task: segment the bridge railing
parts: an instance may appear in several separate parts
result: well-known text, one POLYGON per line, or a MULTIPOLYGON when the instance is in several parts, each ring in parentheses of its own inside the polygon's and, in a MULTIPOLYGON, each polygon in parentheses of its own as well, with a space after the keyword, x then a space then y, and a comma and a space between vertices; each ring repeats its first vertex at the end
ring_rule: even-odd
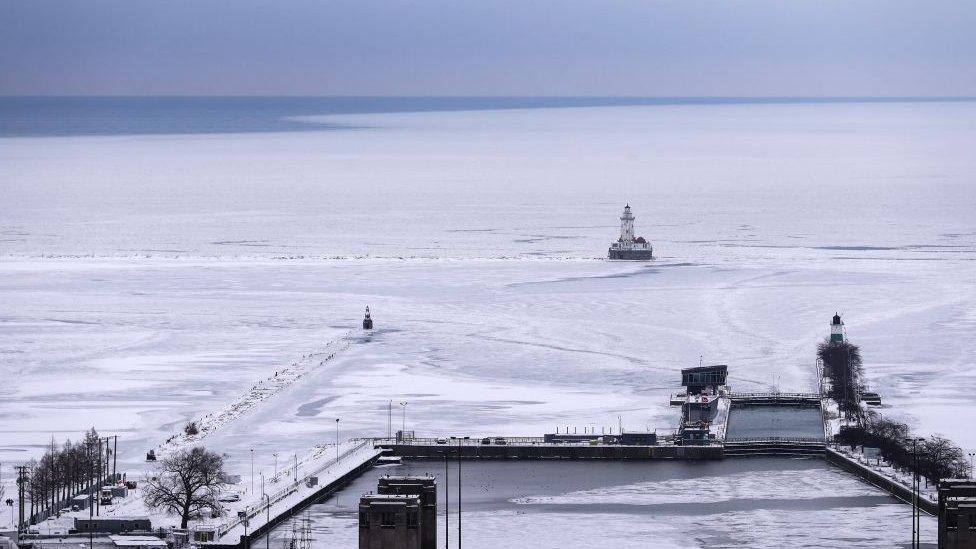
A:
POLYGON ((781 443, 826 444, 825 439, 818 437, 736 437, 734 438, 726 438, 726 443, 781 443))
POLYGON ((793 399, 814 400, 818 400, 821 398, 819 394, 813 393, 779 393, 774 392, 770 393, 734 393, 730 396, 733 400, 746 399, 793 399))
POLYGON ((253 507, 246 508, 244 517, 238 516, 220 526, 217 535, 218 539, 246 521, 248 521, 266 511, 269 507, 273 507, 277 503, 299 489, 302 484, 309 478, 317 475, 329 468, 340 463, 350 456, 359 453, 365 448, 373 446, 367 441, 362 441, 351 448, 341 453, 338 458, 329 459, 301 477, 299 481, 291 481, 286 486, 262 499, 260 504, 253 507))

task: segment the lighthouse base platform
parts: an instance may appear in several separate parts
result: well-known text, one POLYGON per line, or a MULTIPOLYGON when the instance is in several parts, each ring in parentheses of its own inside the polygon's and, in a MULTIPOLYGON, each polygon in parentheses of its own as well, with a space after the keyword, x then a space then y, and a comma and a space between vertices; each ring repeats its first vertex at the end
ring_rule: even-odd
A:
POLYGON ((641 250, 623 250, 610 248, 608 252, 608 258, 611 260, 645 261, 653 259, 653 249, 641 250))

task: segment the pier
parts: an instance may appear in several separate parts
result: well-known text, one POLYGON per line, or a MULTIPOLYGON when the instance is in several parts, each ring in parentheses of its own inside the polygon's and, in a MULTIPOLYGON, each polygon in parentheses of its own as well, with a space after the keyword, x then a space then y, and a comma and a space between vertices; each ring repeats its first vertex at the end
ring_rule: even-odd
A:
POLYGON ((356 440, 346 444, 346 448, 337 457, 321 455, 302 463, 306 468, 304 474, 298 475, 285 486, 254 501, 236 516, 228 517, 226 521, 209 527, 199 527, 194 530, 192 543, 208 549, 248 548, 252 540, 268 534, 274 527, 310 505, 322 500, 348 484, 375 463, 383 452, 370 440, 356 440))
POLYGON ((517 459, 528 460, 561 459, 573 460, 578 459, 630 460, 680 459, 697 460, 722 459, 724 455, 722 444, 690 445, 658 444, 654 445, 629 445, 600 443, 596 441, 578 442, 545 443, 543 437, 488 437, 489 444, 482 443, 483 438, 450 439, 445 443, 432 438, 420 438, 403 440, 387 439, 373 439, 376 445, 399 457, 413 459, 442 459, 446 457, 454 459, 517 459))

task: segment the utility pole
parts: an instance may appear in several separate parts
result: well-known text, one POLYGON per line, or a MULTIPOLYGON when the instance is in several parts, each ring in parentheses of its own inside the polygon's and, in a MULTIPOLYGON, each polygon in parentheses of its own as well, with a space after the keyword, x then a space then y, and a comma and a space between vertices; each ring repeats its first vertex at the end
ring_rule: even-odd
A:
POLYGON ((17 475, 18 497, 18 521, 17 526, 18 534, 22 533, 24 527, 25 517, 25 503, 28 479, 27 466, 22 465, 16 467, 18 476, 17 475))
POLYGON ((462 451, 462 440, 459 436, 458 441, 458 499, 458 549, 461 549, 461 515, 462 511, 461 502, 462 490, 461 479, 462 481, 461 473, 462 451))
POLYGON ((268 525, 270 525, 270 496, 264 495, 266 502, 266 527, 268 527, 268 530, 265 536, 266 540, 266 549, 270 549, 270 537, 271 531, 268 525))
POLYGON ((388 439, 392 439, 392 400, 390 400, 388 406, 388 439))
POLYGON ((100 437, 97 442, 97 457, 96 480, 96 486, 92 487, 98 493, 95 499, 95 515, 100 517, 100 493, 102 482, 102 440, 100 437))
POLYGON ((93 497, 94 490, 93 483, 94 468, 93 459, 93 445, 90 441, 86 444, 87 450, 88 475, 89 515, 89 526, 90 549, 93 549, 93 510, 94 506, 93 497))
POLYGON ((118 436, 114 434, 113 464, 112 468, 113 472, 113 478, 117 477, 117 442, 118 436))
POLYGON ((336 462, 338 462, 339 458, 339 426, 340 418, 336 418, 335 420, 336 424, 336 462))
POLYGON ((449 549, 449 453, 447 449, 444 450, 445 478, 445 545, 445 549, 449 549))
POLYGON ((253 446, 250 450, 250 491, 252 495, 254 492, 254 451, 253 446))

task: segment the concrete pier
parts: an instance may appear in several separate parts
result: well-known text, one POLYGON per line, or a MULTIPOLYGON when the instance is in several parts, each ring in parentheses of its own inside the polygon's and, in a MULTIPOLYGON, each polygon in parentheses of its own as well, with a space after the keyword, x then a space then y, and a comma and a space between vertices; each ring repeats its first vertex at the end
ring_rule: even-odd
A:
MULTIPOLYGON (((855 475, 873 485, 889 493, 895 497, 910 505, 912 501, 912 492, 909 487, 884 476, 861 463, 853 460, 829 447, 824 450, 827 462, 855 475)), ((921 510, 932 516, 938 515, 938 502, 920 496, 919 503, 921 510)))
POLYGON ((697 460, 720 459, 724 457, 723 447, 719 444, 690 446, 670 445, 639 446, 607 444, 569 443, 544 443, 540 439, 522 438, 505 438, 504 444, 497 444, 494 437, 490 444, 481 444, 478 439, 466 439, 459 445, 456 439, 450 440, 445 444, 438 444, 435 439, 418 439, 403 441, 384 439, 377 440, 376 444, 394 455, 411 459, 443 459, 445 455, 453 459, 506 459, 538 460, 547 459, 653 460, 658 459, 678 459, 697 460))

